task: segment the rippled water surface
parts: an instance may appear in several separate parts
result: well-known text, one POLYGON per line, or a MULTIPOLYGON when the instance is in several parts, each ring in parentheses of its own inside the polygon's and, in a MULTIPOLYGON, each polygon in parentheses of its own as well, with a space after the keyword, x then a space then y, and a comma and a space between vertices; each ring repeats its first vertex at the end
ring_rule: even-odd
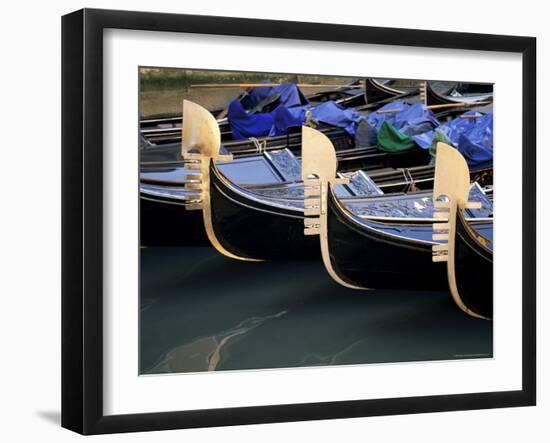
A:
MULTIPOLYGON (((158 115, 164 115, 181 114, 182 110, 182 103, 184 99, 192 101, 210 110, 216 110, 226 108, 232 100, 238 98, 245 89, 240 88, 192 89, 180 88, 173 89, 146 91, 141 93, 140 100, 140 114, 142 118, 145 118, 158 115)), ((310 95, 328 89, 320 87, 318 88, 307 88, 306 94, 310 95)))
POLYGON ((326 273, 320 261, 297 261, 253 263, 231 260, 206 247, 187 248, 146 248, 141 250, 140 372, 145 374, 356 364, 488 357, 492 356, 492 323, 468 317, 455 306, 449 293, 427 293, 407 291, 357 291, 338 286, 326 273))

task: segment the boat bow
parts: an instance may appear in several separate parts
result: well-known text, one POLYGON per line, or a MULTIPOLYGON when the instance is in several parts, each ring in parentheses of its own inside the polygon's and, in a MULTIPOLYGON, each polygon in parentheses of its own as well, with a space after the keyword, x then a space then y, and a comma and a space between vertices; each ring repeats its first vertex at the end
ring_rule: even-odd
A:
POLYGON ((230 258, 249 261, 259 261, 251 258, 239 256, 227 250, 221 243, 217 237, 213 226, 210 196, 210 169, 214 161, 232 161, 233 155, 220 154, 221 140, 220 130, 216 119, 209 111, 197 104, 190 101, 183 100, 182 143, 181 148, 185 167, 192 170, 197 170, 197 173, 188 173, 184 178, 185 182, 184 189, 192 192, 185 204, 186 210, 198 210, 202 211, 204 227, 211 245, 222 254, 230 258))
POLYGON ((330 255, 328 240, 328 198, 332 187, 339 184, 348 184, 349 178, 336 177, 337 167, 337 160, 334 147, 329 139, 323 133, 306 126, 302 126, 302 179, 305 187, 304 192, 304 235, 319 235, 322 258, 325 267, 330 276, 341 285, 354 289, 367 289, 352 284, 341 278, 333 267, 330 255))
POLYGON ((481 203, 468 201, 469 189, 469 170, 465 159, 455 148, 443 143, 438 143, 436 150, 436 164, 433 196, 434 216, 442 220, 433 224, 433 240, 442 241, 443 243, 432 246, 433 255, 431 259, 435 262, 446 262, 449 288, 455 303, 465 312, 474 317, 488 319, 488 317, 472 310, 461 294, 457 280, 456 270, 457 266, 456 259, 457 216, 461 216, 465 209, 481 209, 481 203))

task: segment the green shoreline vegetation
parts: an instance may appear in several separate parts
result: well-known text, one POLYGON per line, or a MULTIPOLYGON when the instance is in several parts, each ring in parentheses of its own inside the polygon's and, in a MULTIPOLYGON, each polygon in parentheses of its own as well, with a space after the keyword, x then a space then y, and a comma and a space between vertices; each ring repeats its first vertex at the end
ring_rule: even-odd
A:
POLYGON ((152 90, 175 89, 187 89, 194 84, 217 83, 245 83, 272 82, 276 83, 287 82, 294 82, 314 84, 347 84, 354 78, 350 77, 344 77, 274 73, 243 72, 231 71, 219 71, 193 70, 174 68, 140 68, 140 87, 142 92, 146 92, 152 90))

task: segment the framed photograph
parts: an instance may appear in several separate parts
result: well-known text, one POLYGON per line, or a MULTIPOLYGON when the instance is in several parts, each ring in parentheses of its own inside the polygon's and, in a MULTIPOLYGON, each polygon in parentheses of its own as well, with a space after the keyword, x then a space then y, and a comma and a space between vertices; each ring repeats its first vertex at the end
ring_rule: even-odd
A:
POLYGON ((62 284, 62 426, 83 434, 93 434, 536 405, 536 396, 536 144, 536 38, 217 17, 84 9, 62 17, 62 284))

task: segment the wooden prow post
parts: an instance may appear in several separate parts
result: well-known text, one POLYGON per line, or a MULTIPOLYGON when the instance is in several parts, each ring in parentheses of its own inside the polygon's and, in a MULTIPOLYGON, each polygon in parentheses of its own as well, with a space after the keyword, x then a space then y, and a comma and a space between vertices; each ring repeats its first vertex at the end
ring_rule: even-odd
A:
POLYGON ((333 268, 328 247, 328 226, 327 222, 328 202, 331 187, 340 184, 347 184, 350 179, 337 177, 337 158, 333 144, 322 132, 306 126, 302 126, 302 178, 304 185, 304 235, 319 235, 323 262, 328 273, 335 281, 344 286, 355 289, 367 289, 352 285, 340 278, 333 268))
POLYGON ((333 144, 323 133, 307 126, 302 126, 302 180, 304 184, 304 214, 306 217, 304 221, 305 228, 304 235, 317 235, 321 234, 320 224, 322 214, 326 215, 327 207, 328 190, 329 184, 347 184, 350 180, 336 177, 337 167, 337 159, 333 144), (313 216, 315 218, 307 218, 313 216))
POLYGON ((217 121, 209 111, 197 104, 190 101, 183 100, 182 137, 181 151, 185 167, 200 172, 187 174, 184 178, 185 182, 184 189, 193 191, 185 204, 186 210, 202 210, 203 222, 207 236, 213 247, 222 254, 228 257, 241 260, 256 261, 256 260, 238 256, 225 249, 218 239, 213 229, 210 190, 210 171, 212 163, 218 161, 232 161, 233 155, 220 155, 221 135, 217 121))
POLYGON ((475 317, 484 318, 470 310, 463 301, 457 287, 456 278, 455 246, 456 242, 456 228, 457 212, 468 208, 481 209, 481 202, 468 202, 470 183, 469 168, 464 158, 457 149, 443 143, 438 143, 436 147, 436 160, 433 195, 434 217, 442 220, 433 224, 433 240, 443 242, 432 246, 432 261, 437 262, 446 262, 449 288, 454 301, 463 311, 475 317))
POLYGON ((193 210, 203 209, 205 194, 208 190, 210 162, 218 160, 233 160, 231 155, 225 156, 220 154, 221 137, 218 123, 212 114, 204 108, 193 102, 184 99, 182 118, 182 137, 181 152, 186 169, 199 170, 201 172, 188 174, 184 177, 185 181, 184 189, 195 191, 189 198, 186 209, 193 210))
POLYGON ((427 81, 422 81, 419 87, 419 93, 421 102, 426 106, 428 105, 427 100, 427 81))

